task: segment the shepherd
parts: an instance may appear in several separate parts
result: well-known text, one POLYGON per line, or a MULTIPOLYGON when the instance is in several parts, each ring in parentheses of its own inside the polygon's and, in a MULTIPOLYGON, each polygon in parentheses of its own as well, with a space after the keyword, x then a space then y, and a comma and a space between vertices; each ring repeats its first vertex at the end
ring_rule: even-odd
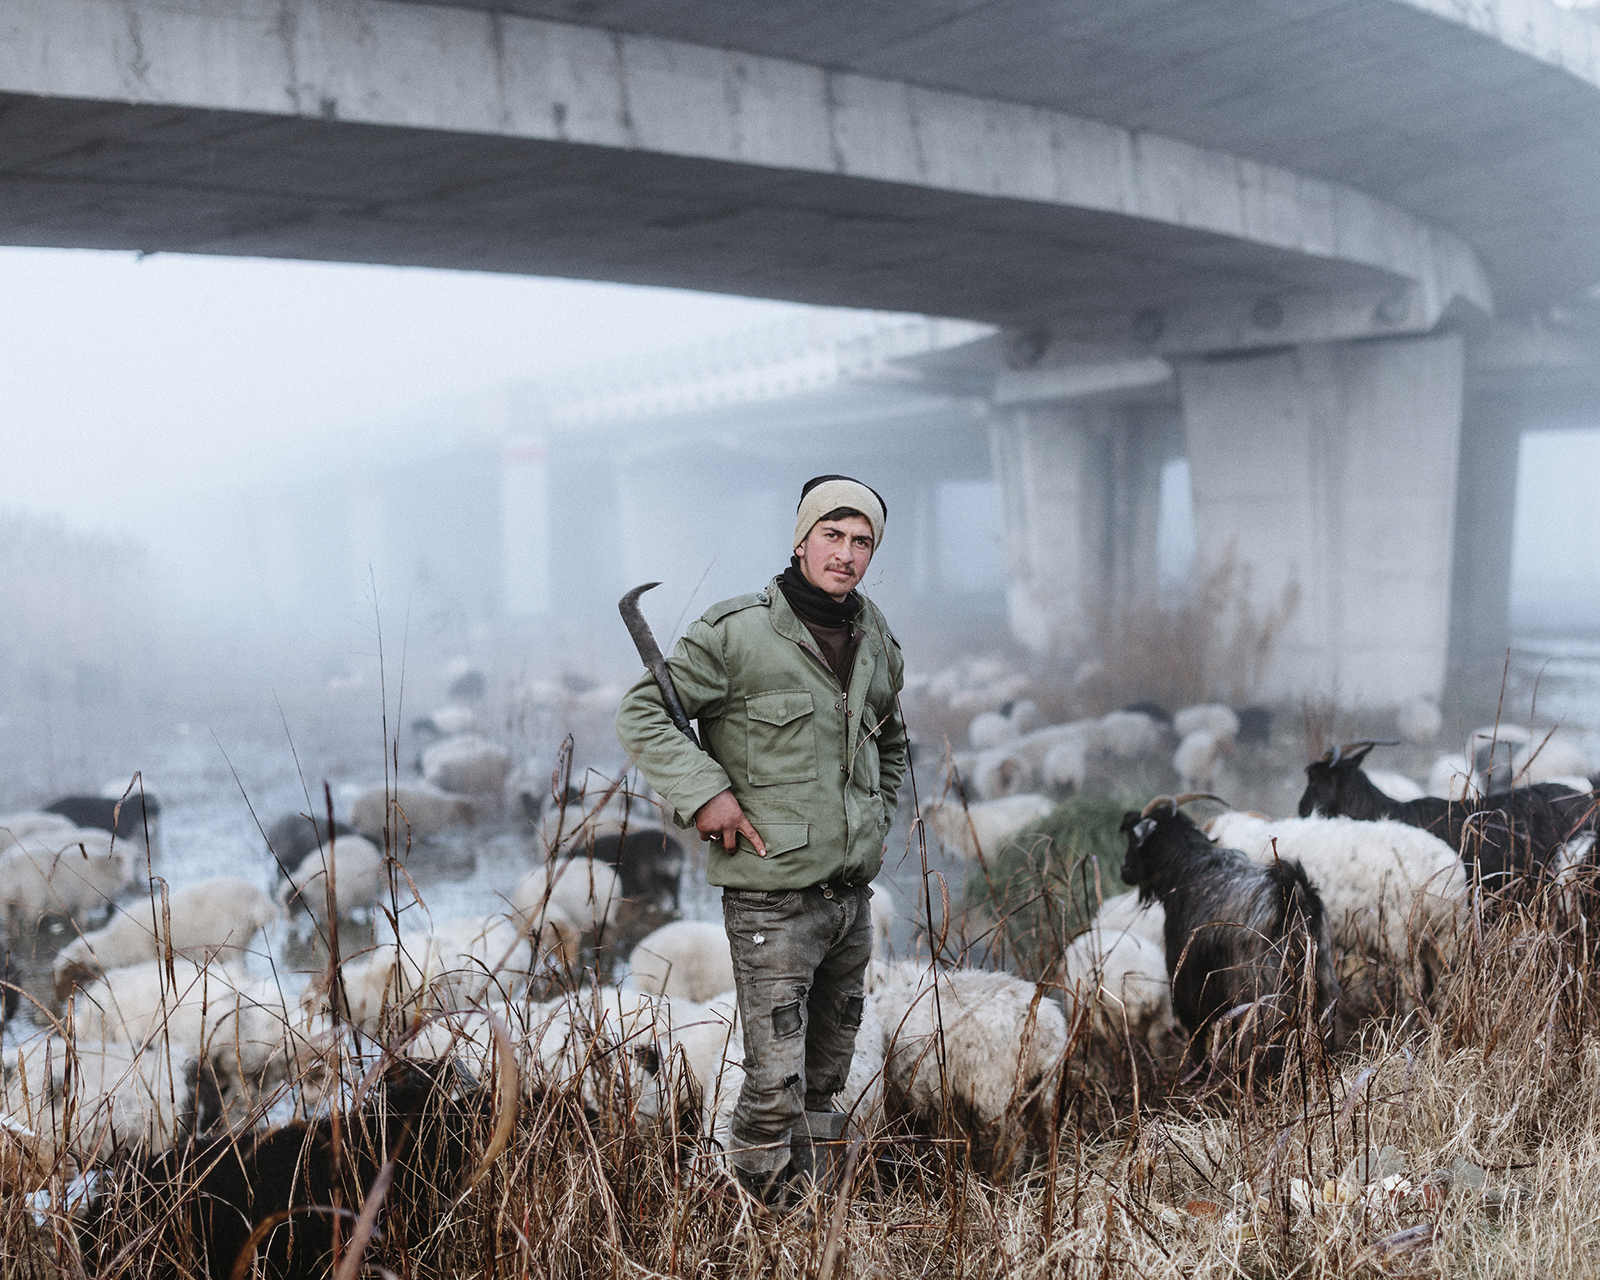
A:
POLYGON ((618 739, 684 828, 693 825, 710 846, 708 880, 723 889, 724 921, 732 953, 744 1047, 744 1082, 733 1117, 730 1162, 744 1188, 769 1207, 801 1192, 808 1182, 830 1190, 848 1120, 833 1105, 848 1076, 864 1006, 866 968, 871 954, 870 884, 880 870, 907 760, 907 739, 897 700, 904 679, 901 651, 880 610, 857 589, 884 535, 886 504, 877 491, 847 476, 825 474, 802 487, 789 566, 762 590, 720 602, 689 627, 666 664, 685 713, 699 720, 702 751, 674 726, 658 682, 647 673, 626 694, 617 717, 618 739))

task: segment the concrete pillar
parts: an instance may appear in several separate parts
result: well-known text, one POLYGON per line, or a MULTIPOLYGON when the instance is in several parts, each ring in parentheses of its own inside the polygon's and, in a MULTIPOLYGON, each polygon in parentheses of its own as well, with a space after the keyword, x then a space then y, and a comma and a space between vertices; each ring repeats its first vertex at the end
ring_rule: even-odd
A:
POLYGON ((1456 500, 1449 675, 1455 689, 1491 698, 1497 694, 1509 642, 1509 597, 1513 532, 1523 410, 1516 394, 1483 391, 1470 394, 1464 406, 1456 500))
POLYGON ((1008 613, 1012 633, 1028 648, 1045 655, 1065 654, 1092 631, 1092 615, 1106 604, 1110 575, 1111 456, 1101 410, 1055 404, 1017 406, 999 412, 990 432, 993 467, 1000 492, 1005 547, 1008 613))
POLYGON ((551 612, 549 459, 547 444, 542 434, 521 433, 507 437, 501 449, 501 486, 502 565, 501 608, 508 617, 543 617, 551 612))
POLYGON ((1219 564, 1231 550, 1248 574, 1247 599, 1258 619, 1293 586, 1301 599, 1258 683, 1239 665, 1218 674, 1222 692, 1240 696, 1278 697, 1336 688, 1345 704, 1389 705, 1416 694, 1440 695, 1446 666, 1464 360, 1458 335, 1405 340, 1309 345, 1270 354, 1185 363, 1179 378, 1192 480, 1200 573, 1219 564))
POLYGON ((1169 406, 1136 406, 1114 412, 1109 437, 1111 464, 1110 594, 1119 605, 1153 597, 1159 590, 1158 538, 1161 510, 1161 473, 1166 462, 1183 451, 1181 414, 1169 406))

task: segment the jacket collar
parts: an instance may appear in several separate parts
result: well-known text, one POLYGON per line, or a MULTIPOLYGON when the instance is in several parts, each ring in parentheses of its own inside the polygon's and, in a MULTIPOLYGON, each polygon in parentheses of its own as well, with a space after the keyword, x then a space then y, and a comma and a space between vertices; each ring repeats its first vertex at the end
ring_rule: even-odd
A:
MULTIPOLYGON (((816 648, 814 638, 796 614, 781 590, 778 577, 773 577, 766 590, 770 604, 772 626, 777 633, 808 648, 816 648)), ((871 619, 873 607, 870 601, 863 597, 864 604, 860 618, 855 625, 862 633, 862 644, 871 646, 871 652, 876 653, 880 647, 870 625, 866 625, 871 619)))

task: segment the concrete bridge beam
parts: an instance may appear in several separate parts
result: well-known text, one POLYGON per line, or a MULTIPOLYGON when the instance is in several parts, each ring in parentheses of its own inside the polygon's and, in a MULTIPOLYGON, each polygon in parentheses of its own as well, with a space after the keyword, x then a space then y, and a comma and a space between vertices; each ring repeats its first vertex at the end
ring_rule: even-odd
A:
POLYGON ((1415 339, 1302 346, 1278 353, 1183 363, 1179 374, 1201 567, 1216 565, 1231 552, 1249 573, 1247 597, 1258 619, 1295 592, 1299 603, 1284 629, 1258 694, 1269 697, 1335 689, 1346 703, 1388 705, 1417 694, 1439 697, 1446 675, 1463 383, 1463 350, 1459 335, 1415 339))

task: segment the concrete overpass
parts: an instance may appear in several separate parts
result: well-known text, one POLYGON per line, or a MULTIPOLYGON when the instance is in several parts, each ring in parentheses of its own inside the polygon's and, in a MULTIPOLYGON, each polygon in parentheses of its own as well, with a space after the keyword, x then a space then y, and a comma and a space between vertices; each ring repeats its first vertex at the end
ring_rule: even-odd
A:
MULTIPOLYGON (((1451 625, 1450 566, 1463 567, 1457 508, 1476 515, 1479 440, 1516 430, 1515 413, 1482 430, 1467 387, 1465 338, 1600 282, 1599 29, 1540 0, 1315 0, 1290 8, 1228 0, 1130 0, 1111 11, 1088 0, 939 0, 877 8, 814 0, 754 8, 721 0, 411 3, 400 0, 0 0, 0 242, 387 262, 601 278, 959 317, 1006 327, 979 375, 998 378, 995 448, 1009 503, 1014 627, 1041 649, 1064 643, 1086 609, 1113 599, 1139 520, 1108 517, 1101 496, 1114 472, 1136 514, 1156 435, 1180 428, 1193 470, 1202 553, 1232 544, 1253 564, 1264 599, 1295 578, 1307 592, 1279 678, 1287 684, 1339 682, 1347 694, 1376 702, 1440 687, 1451 625)), ((1493 589, 1476 615, 1455 618, 1456 635, 1494 633, 1493 589)))

